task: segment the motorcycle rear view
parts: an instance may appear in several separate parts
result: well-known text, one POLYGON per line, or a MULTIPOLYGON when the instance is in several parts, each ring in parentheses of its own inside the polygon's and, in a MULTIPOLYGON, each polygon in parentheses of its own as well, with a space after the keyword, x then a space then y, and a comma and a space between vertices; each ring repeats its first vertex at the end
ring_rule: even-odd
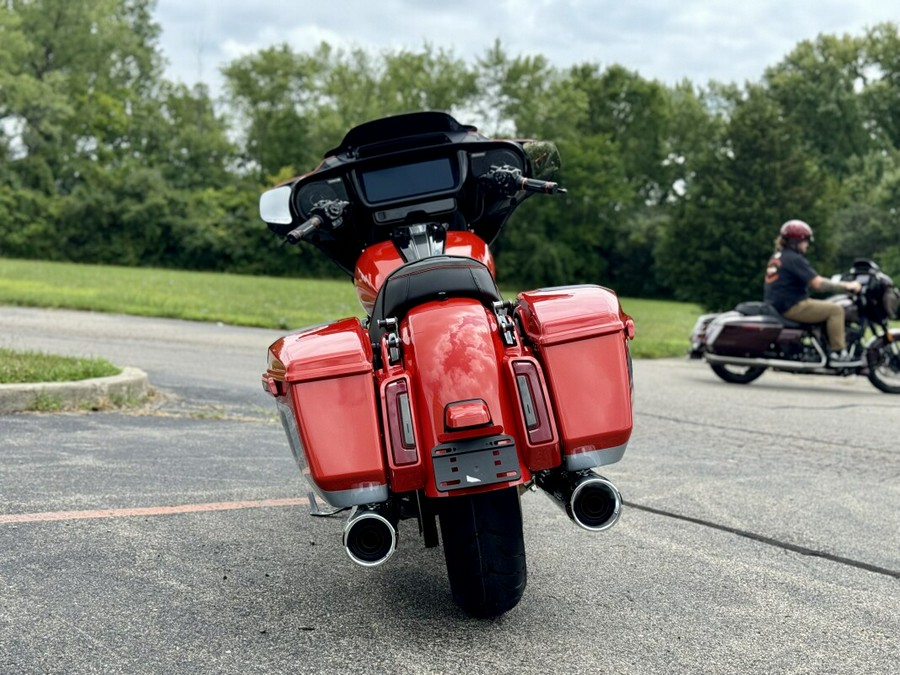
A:
POLYGON ((565 192, 547 177, 560 163, 555 147, 547 142, 492 140, 443 113, 416 113, 373 121, 352 129, 316 170, 262 194, 261 218, 288 243, 306 242, 320 249, 352 276, 366 318, 347 318, 293 332, 271 345, 262 385, 273 397, 293 455, 317 496, 337 510, 349 509, 342 544, 353 561, 368 568, 386 562, 397 549, 399 521, 416 519, 425 547, 443 546, 452 596, 472 616, 494 617, 517 605, 526 587, 526 567, 520 494, 539 487, 579 526, 594 533, 607 530, 618 521, 623 501, 615 485, 592 470, 621 460, 632 432, 632 371, 628 344, 635 326, 611 290, 595 285, 567 286, 520 293, 515 300, 503 300, 494 280, 495 266, 489 247, 517 206, 529 196, 565 192))

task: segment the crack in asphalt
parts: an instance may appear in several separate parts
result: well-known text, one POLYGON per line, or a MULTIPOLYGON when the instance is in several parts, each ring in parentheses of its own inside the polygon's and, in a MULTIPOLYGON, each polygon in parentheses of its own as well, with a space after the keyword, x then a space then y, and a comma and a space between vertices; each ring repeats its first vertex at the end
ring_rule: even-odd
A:
MULTIPOLYGON (((694 425, 700 427, 747 433, 763 436, 768 436, 784 440, 790 439, 828 446, 843 448, 848 447, 846 443, 820 439, 802 435, 785 433, 781 430, 775 432, 739 426, 734 426, 704 422, 677 417, 668 416, 651 413, 635 413, 635 416, 644 416, 656 419, 694 425)), ((860 447, 860 449, 879 454, 889 454, 888 451, 875 448, 860 447)))
POLYGON ((623 501, 624 504, 632 508, 653 514, 671 518, 732 534, 771 546, 803 555, 821 558, 832 562, 883 575, 896 579, 900 579, 900 571, 893 570, 868 563, 836 555, 823 551, 793 544, 755 533, 719 524, 706 520, 642 505, 631 502, 623 501))

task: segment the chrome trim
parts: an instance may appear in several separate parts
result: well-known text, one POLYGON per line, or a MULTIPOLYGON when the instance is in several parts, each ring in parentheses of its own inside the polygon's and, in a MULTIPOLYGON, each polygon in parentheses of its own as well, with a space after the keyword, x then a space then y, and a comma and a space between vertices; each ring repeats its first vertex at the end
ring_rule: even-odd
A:
POLYGON ((607 465, 615 463, 621 460, 627 447, 627 443, 622 445, 610 448, 597 450, 569 455, 564 455, 565 461, 565 468, 569 471, 578 471, 594 467, 607 465))
POLYGON ((555 469, 536 473, 534 477, 535 484, 578 526, 588 531, 597 532, 605 531, 617 523, 620 517, 623 503, 620 493, 613 483, 604 477, 591 471, 568 472, 555 469), (590 518, 590 514, 585 512, 584 505, 580 500, 584 496, 595 499, 603 499, 600 503, 604 508, 595 511, 599 524, 591 525, 584 522, 579 518, 579 513, 590 518), (606 517, 601 522, 598 517, 606 517), (605 507, 611 507, 608 513, 605 507), (592 498, 588 493, 594 493, 592 498), (600 495, 595 492, 599 489, 600 495))
POLYGON ((404 259, 408 263, 430 257, 442 255, 445 249, 446 232, 442 227, 433 223, 420 223, 406 227, 410 237, 409 242, 402 246, 397 240, 396 245, 404 259))
POLYGON ((622 502, 621 494, 613 483, 604 477, 595 474, 594 476, 580 482, 574 490, 570 499, 572 520, 585 530, 599 532, 607 530, 616 524, 621 516, 622 502), (574 507, 583 489, 590 487, 597 487, 599 484, 612 500, 614 505, 613 512, 609 519, 601 525, 593 527, 587 525, 580 520, 577 515, 578 510, 574 507))
POLYGON ((301 440, 298 427, 296 423, 291 406, 286 402, 290 399, 286 398, 276 398, 276 409, 278 413, 288 441, 289 447, 297 465, 301 472, 306 474, 308 467, 308 461, 306 455, 305 449, 301 440))
POLYGON ((396 550, 397 538, 397 532, 395 526, 390 520, 374 510, 359 511, 354 507, 354 511, 345 523, 342 536, 342 543, 349 557, 356 563, 365 567, 374 567, 382 564, 391 557, 396 550), (359 558, 353 554, 348 543, 351 531, 365 520, 376 520, 382 523, 390 539, 390 545, 384 556, 376 560, 367 560, 359 558))
POLYGON ((389 493, 387 484, 361 487, 335 491, 326 491, 316 485, 309 474, 305 474, 307 481, 321 498, 335 508, 342 508, 351 507, 374 503, 379 503, 387 501, 389 493))
POLYGON ((715 364, 730 365, 768 367, 777 369, 802 372, 826 368, 828 360, 818 341, 813 338, 812 343, 821 358, 818 362, 799 362, 781 359, 771 359, 724 356, 708 352, 703 355, 707 362, 715 364))

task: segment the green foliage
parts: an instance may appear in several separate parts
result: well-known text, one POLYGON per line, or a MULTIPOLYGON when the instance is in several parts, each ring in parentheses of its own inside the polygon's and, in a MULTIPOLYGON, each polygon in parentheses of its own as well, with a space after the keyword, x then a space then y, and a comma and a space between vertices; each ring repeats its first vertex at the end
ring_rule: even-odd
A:
POLYGON ((604 284, 630 296, 683 299, 717 308, 759 294, 759 276, 779 224, 792 216, 811 221, 817 233, 812 261, 826 273, 858 256, 872 257, 893 275, 900 275, 900 249, 895 232, 900 199, 900 37, 896 23, 884 23, 859 36, 822 36, 800 43, 756 84, 710 83, 702 89, 687 81, 670 88, 617 64, 582 63, 561 71, 540 55, 510 56, 498 40, 481 54, 460 56, 431 46, 373 53, 361 49, 341 50, 324 43, 303 53, 281 44, 235 59, 223 69, 227 93, 216 106, 203 85, 190 88, 163 80, 153 0, 6 0, 0 8, 0 256, 299 277, 341 274, 322 254, 311 247, 281 248, 256 215, 259 193, 266 187, 313 168, 353 125, 386 115, 421 110, 445 110, 491 135, 556 141, 563 156, 558 178, 569 194, 524 203, 494 247, 501 281, 521 287, 587 282, 604 284))
POLYGON ((874 123, 873 128, 875 136, 882 146, 888 145, 895 149, 900 148, 900 69, 900 30, 897 23, 882 23, 869 30, 863 41, 863 59, 865 70, 862 80, 864 87, 859 93, 865 107, 874 123))
POLYGON ((338 145, 346 132, 355 125, 384 115, 431 109, 449 110, 466 106, 476 93, 475 76, 462 61, 445 52, 426 45, 421 52, 401 51, 375 58, 361 50, 341 51, 323 43, 310 54, 297 54, 285 43, 236 60, 223 69, 229 101, 237 119, 246 130, 245 164, 257 170, 259 177, 278 174, 289 167, 294 173, 313 169, 327 150, 338 145))
MULTIPOLYGON (((818 206, 823 184, 813 164, 808 161, 792 123, 781 116, 778 106, 759 88, 751 88, 746 99, 737 102, 716 151, 709 152, 698 164, 698 176, 691 192, 679 205, 671 225, 664 231, 659 250, 659 261, 677 299, 694 301, 710 309, 728 309, 740 300, 757 298, 761 295, 762 271, 781 223, 795 216, 813 223, 820 223, 818 206)), ((815 228, 822 231, 817 240, 828 242, 827 228, 815 228)))
POLYGON ((863 98, 855 90, 864 76, 863 39, 850 36, 839 37, 823 35, 812 41, 803 41, 778 65, 767 70, 766 75, 768 93, 780 106, 783 112, 804 140, 807 148, 814 152, 825 168, 839 175, 846 175, 848 162, 853 158, 866 155, 872 147, 872 139, 863 98))

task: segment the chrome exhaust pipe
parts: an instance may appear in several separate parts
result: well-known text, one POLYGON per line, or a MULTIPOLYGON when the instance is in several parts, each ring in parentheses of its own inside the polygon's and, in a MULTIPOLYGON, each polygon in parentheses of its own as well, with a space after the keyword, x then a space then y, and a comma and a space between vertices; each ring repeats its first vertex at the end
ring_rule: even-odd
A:
POLYGON ((354 507, 353 511, 345 524, 342 540, 346 551, 350 558, 358 564, 367 567, 377 566, 385 562, 396 550, 397 534, 395 520, 385 509, 354 507))
POLYGON ((584 529, 596 532, 607 530, 617 523, 621 514, 622 498, 617 488, 609 480, 590 471, 567 472, 563 471, 547 471, 535 475, 536 484, 559 505, 572 521, 584 529))

